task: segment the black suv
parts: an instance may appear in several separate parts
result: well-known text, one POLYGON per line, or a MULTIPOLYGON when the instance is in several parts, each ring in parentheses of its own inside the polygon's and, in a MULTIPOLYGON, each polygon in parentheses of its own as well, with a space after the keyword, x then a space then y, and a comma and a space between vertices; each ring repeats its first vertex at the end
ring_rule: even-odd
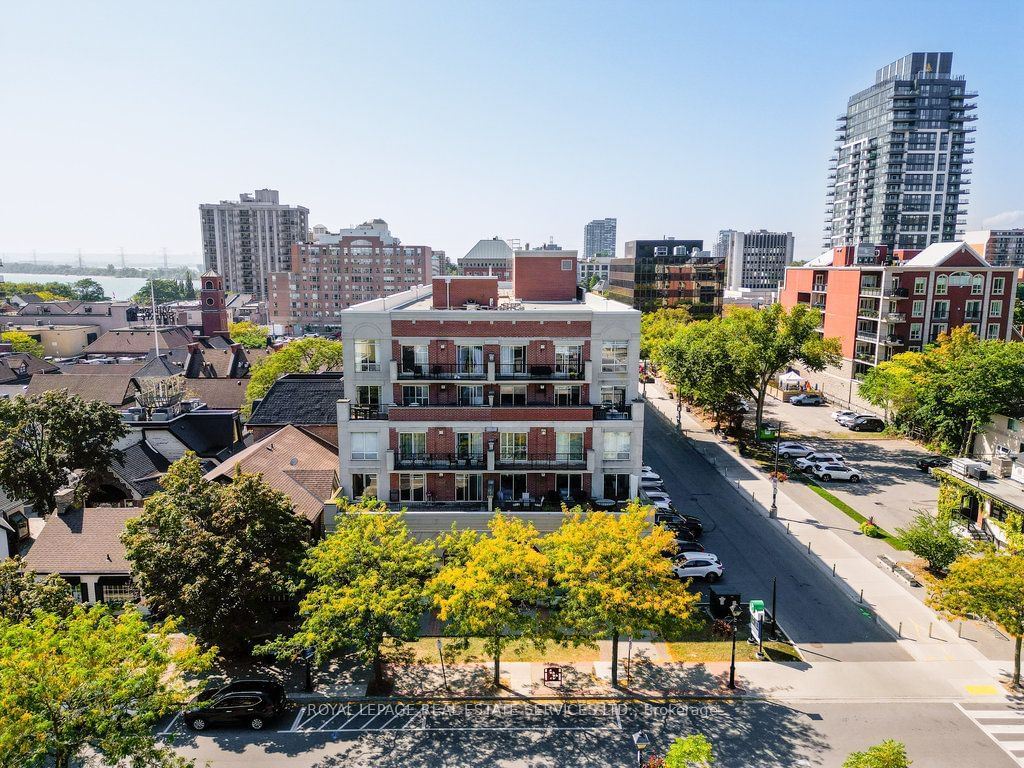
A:
POLYGON ((661 525, 676 534, 677 538, 687 541, 696 541, 703 533, 703 525, 699 518, 675 512, 673 513, 655 513, 655 524, 661 525))
POLYGON ((210 686, 193 698, 188 707, 182 714, 182 718, 192 730, 203 730, 212 724, 232 722, 245 722, 254 730, 261 730, 266 723, 282 713, 286 707, 284 687, 274 681, 262 679, 249 679, 236 681, 220 686, 210 686))
POLYGON ((935 467, 945 467, 951 465, 951 459, 947 457, 939 455, 925 457, 917 460, 916 465, 919 470, 926 472, 935 467))
POLYGON ((866 416, 858 416, 849 427, 853 431, 882 432, 885 428, 885 422, 878 417, 866 416))

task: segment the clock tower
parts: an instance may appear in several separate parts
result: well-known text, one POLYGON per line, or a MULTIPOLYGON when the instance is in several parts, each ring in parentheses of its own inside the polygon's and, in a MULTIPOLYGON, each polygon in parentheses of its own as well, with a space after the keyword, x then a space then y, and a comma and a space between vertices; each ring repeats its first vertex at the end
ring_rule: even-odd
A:
POLYGON ((203 336, 209 337, 218 335, 228 338, 228 321, 223 282, 223 277, 214 270, 210 270, 200 276, 200 289, 202 332, 203 336))

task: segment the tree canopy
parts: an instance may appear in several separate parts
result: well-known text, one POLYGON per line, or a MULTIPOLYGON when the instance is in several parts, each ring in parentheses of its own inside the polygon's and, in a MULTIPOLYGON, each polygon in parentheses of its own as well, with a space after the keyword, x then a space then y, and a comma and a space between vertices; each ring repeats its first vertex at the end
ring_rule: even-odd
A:
POLYGON ((171 466, 161 481, 161 490, 146 500, 140 517, 128 522, 122 538, 137 582, 152 609, 160 614, 181 616, 187 628, 205 642, 238 651, 253 636, 266 630, 274 612, 270 598, 289 594, 310 534, 309 525, 294 513, 290 499, 269 487, 260 476, 238 473, 228 486, 205 480, 198 457, 190 452, 171 466))
POLYGON ((641 322, 640 356, 642 360, 652 359, 656 364, 661 365, 660 350, 663 344, 673 337, 677 331, 692 320, 690 313, 684 306, 674 308, 662 308, 654 311, 642 313, 641 322))
POLYGON ((843 763, 843 768, 909 768, 913 762, 906 756, 906 749, 903 743, 890 739, 873 746, 862 752, 851 753, 843 763))
POLYGON ((340 651, 351 650, 374 671, 371 690, 380 691, 383 685, 383 648, 385 641, 396 643, 414 640, 418 635, 420 617, 424 609, 424 584, 433 572, 435 562, 433 542, 417 543, 408 530, 403 515, 387 513, 366 513, 378 505, 348 505, 336 519, 336 530, 309 551, 301 567, 307 590, 300 604, 302 625, 294 635, 268 645, 267 649, 279 656, 295 657, 305 648, 313 649, 318 664, 340 651))
POLYGON ((229 335, 232 340, 240 344, 247 349, 261 349, 267 346, 269 331, 267 327, 258 325, 249 321, 240 321, 229 323, 229 335))
POLYGON ((10 497, 31 501, 36 512, 43 515, 50 513, 56 505, 55 493, 66 484, 70 470, 79 470, 83 473, 81 486, 84 491, 101 476, 121 453, 112 446, 128 432, 117 413, 110 405, 97 401, 88 401, 60 390, 52 390, 39 395, 0 400, 0 485, 10 497))
POLYGON ((152 296, 158 304, 174 301, 195 299, 196 294, 193 286, 190 292, 191 276, 186 279, 151 278, 137 291, 132 300, 143 305, 149 305, 151 301, 151 285, 152 287, 152 296))
POLYGON ((994 340, 981 340, 966 327, 957 327, 921 352, 901 353, 873 368, 866 376, 860 387, 860 395, 873 404, 885 409, 896 426, 904 430, 918 429, 945 452, 962 455, 971 452, 974 438, 989 422, 993 414, 1012 412, 1024 407, 1024 344, 994 340))
POLYGON ((704 734, 695 733, 685 737, 676 738, 666 754, 664 762, 664 768, 709 768, 714 765, 715 761, 712 744, 704 734))
POLYGON ((948 512, 940 512, 935 516, 923 511, 917 514, 908 527, 896 529, 896 533, 907 549, 926 560, 930 569, 935 572, 943 572, 958 558, 971 550, 971 544, 969 540, 957 534, 953 529, 952 515, 948 512))
POLYGON ((42 343, 38 341, 25 332, 15 330, 0 332, 0 341, 10 344, 13 352, 30 354, 36 357, 41 358, 45 356, 45 349, 42 343))
POLYGON ((31 619, 37 610, 63 617, 68 615, 75 605, 68 582, 57 574, 52 574, 40 579, 33 572, 22 570, 21 558, 16 557, 0 560, 0 621, 19 622, 31 619))
POLYGON ((1020 687, 1021 648, 1024 635, 1024 553, 1005 554, 989 550, 978 557, 961 557, 951 565, 945 579, 937 580, 930 588, 930 601, 933 607, 960 617, 980 616, 994 622, 1015 639, 1015 659, 1012 685, 1020 687))
POLYGON ((202 671, 209 665, 209 656, 198 653, 193 643, 170 638, 177 629, 172 621, 151 625, 133 607, 115 615, 102 605, 76 607, 66 616, 39 612, 31 619, 17 622, 0 618, 0 757, 0 765, 22 768, 68 767, 93 753, 111 765, 126 761, 135 766, 170 768, 190 764, 157 740, 154 734, 157 719, 176 708, 188 694, 181 673, 202 671))
POLYGON ((249 411, 254 400, 262 399, 276 380, 288 373, 314 373, 340 369, 343 363, 342 342, 314 337, 300 339, 290 342, 281 349, 268 355, 251 368, 249 384, 247 388, 245 410, 249 411))
POLYGON ((81 301, 102 301, 108 298, 105 294, 102 285, 97 281, 91 278, 83 278, 74 282, 71 286, 75 298, 81 301))
POLYGON ((649 630, 666 630, 686 622, 694 612, 699 596, 689 592, 684 583, 674 577, 671 562, 661 554, 672 546, 674 536, 661 526, 652 527, 647 518, 649 510, 633 502, 619 515, 602 512, 584 513, 579 506, 569 512, 558 529, 542 539, 542 550, 550 560, 553 588, 558 597, 557 625, 566 629, 566 641, 593 645, 597 639, 610 636, 612 641, 612 685, 618 685, 618 643, 622 635, 638 636, 649 630))

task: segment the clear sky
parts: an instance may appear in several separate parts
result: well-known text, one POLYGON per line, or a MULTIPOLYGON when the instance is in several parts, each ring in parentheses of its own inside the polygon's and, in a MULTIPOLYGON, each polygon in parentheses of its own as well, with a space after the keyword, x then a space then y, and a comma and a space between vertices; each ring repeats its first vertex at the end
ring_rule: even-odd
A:
POLYGON ((565 247, 582 247, 583 226, 592 218, 618 217, 620 241, 665 235, 711 241, 720 228, 793 230, 798 258, 817 254, 821 241, 827 160, 832 150, 834 120, 851 94, 872 84, 875 69, 911 51, 954 51, 954 67, 980 95, 968 227, 1024 225, 1024 150, 1022 146, 1024 47, 1013 42, 1024 18, 1024 2, 820 2, 525 2, 490 0, 454 2, 52 2, 8 3, 0 32, 0 253, 39 251, 199 251, 198 205, 262 187, 279 188, 283 201, 309 207, 311 221, 334 229, 381 216, 405 243, 431 245, 460 258, 478 238, 496 235, 538 243, 551 236, 565 247))

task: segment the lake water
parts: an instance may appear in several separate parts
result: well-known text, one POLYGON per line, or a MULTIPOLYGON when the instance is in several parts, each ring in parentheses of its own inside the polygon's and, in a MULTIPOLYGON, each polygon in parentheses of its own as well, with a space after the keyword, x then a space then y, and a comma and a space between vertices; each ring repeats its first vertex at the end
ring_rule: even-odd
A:
POLYGON ((4 272, 0 274, 6 281, 15 282, 34 282, 39 283, 52 282, 73 283, 81 279, 88 277, 99 283, 107 296, 121 300, 128 299, 146 284, 146 278, 117 277, 96 275, 31 274, 4 272))

